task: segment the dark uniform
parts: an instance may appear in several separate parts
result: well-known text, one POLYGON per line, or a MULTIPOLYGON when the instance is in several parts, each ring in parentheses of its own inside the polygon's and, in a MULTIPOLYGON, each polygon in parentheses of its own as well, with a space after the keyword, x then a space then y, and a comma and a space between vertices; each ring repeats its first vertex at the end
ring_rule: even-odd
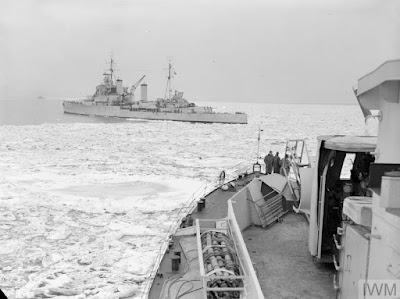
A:
POLYGON ((273 158, 273 172, 276 173, 280 173, 280 161, 279 152, 277 152, 275 156, 273 158))
POLYGON ((265 156, 264 160, 266 167, 266 174, 271 174, 273 169, 273 158, 274 158, 271 150, 268 155, 265 156))

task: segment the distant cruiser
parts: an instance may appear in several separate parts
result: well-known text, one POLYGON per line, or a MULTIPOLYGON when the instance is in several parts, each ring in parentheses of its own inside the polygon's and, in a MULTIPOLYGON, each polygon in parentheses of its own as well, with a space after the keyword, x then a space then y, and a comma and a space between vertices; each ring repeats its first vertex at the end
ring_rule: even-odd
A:
POLYGON ((86 99, 77 101, 63 101, 64 113, 111 117, 143 119, 154 120, 165 120, 189 122, 216 123, 247 124, 247 115, 241 112, 231 113, 215 113, 211 107, 197 106, 183 98, 183 92, 172 92, 171 81, 173 75, 172 64, 169 62, 168 73, 167 90, 165 98, 159 98, 155 101, 147 101, 147 84, 141 84, 141 100, 135 100, 135 90, 146 76, 141 77, 128 91, 128 87, 123 87, 123 83, 121 79, 116 79, 113 67, 114 61, 111 57, 109 73, 104 73, 103 82, 97 86, 94 95, 90 96, 86 99))

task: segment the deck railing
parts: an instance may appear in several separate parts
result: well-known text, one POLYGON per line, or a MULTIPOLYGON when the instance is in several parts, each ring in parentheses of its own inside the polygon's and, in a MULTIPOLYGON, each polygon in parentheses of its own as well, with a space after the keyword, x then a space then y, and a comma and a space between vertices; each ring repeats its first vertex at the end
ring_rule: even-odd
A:
POLYGON ((216 189, 220 187, 227 182, 235 180, 238 176, 240 174, 251 170, 251 165, 246 161, 233 166, 231 169, 224 171, 225 175, 224 180, 220 180, 218 176, 213 180, 207 180, 192 194, 188 200, 180 209, 177 214, 176 218, 169 228, 165 238, 158 249, 157 256, 154 262, 151 267, 150 275, 142 294, 141 299, 145 299, 148 298, 149 292, 152 284, 156 276, 159 267, 163 257, 165 253, 169 246, 169 242, 172 235, 173 236, 180 226, 181 221, 184 217, 192 212, 196 207, 197 201, 211 192, 216 189))
POLYGON ((180 226, 182 218, 183 218, 190 213, 196 208, 196 204, 198 200, 210 192, 215 189, 215 185, 210 182, 211 181, 206 181, 193 193, 187 201, 180 209, 175 219, 169 228, 166 234, 165 238, 161 244, 158 250, 157 256, 151 268, 150 275, 148 280, 143 291, 141 298, 148 298, 149 292, 152 284, 156 276, 159 267, 163 257, 165 253, 169 246, 169 242, 172 235, 174 235, 180 226))
POLYGON ((244 271, 244 275, 246 276, 245 285, 245 298, 252 299, 263 299, 264 297, 255 271, 250 257, 248 252, 241 232, 242 230, 239 225, 237 219, 239 217, 244 217, 243 213, 236 215, 234 206, 238 204, 235 200, 241 201, 242 200, 246 200, 248 199, 239 199, 239 196, 233 198, 228 201, 228 212, 229 226, 231 231, 235 246, 236 251, 239 257, 241 267, 244 271))
POLYGON ((220 187, 227 182, 229 182, 237 179, 239 175, 248 172, 246 173, 251 173, 252 171, 252 164, 245 161, 233 166, 229 169, 228 170, 224 170, 225 175, 225 179, 223 181, 219 180, 219 177, 216 179, 215 184, 216 187, 220 187))

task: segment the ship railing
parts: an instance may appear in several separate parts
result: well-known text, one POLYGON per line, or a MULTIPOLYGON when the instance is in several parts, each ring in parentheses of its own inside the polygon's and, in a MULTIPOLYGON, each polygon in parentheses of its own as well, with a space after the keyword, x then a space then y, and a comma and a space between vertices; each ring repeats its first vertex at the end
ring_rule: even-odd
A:
POLYGON ((164 255, 170 245, 171 238, 179 228, 183 218, 194 211, 197 206, 197 202, 207 195, 227 182, 230 182, 236 180, 240 174, 252 172, 252 165, 247 161, 243 161, 238 164, 233 166, 228 170, 224 171, 225 175, 224 180, 220 180, 219 176, 216 180, 207 180, 192 194, 184 205, 179 210, 175 219, 169 228, 165 238, 158 249, 156 258, 151 268, 150 275, 142 294, 141 299, 147 299, 149 294, 150 289, 155 278, 164 255))
POLYGON ((247 161, 243 161, 238 164, 231 167, 230 169, 221 171, 220 175, 217 178, 214 183, 216 189, 217 188, 218 188, 225 184, 225 183, 237 180, 241 174, 245 174, 245 173, 249 174, 252 173, 252 165, 251 163, 247 161))
POLYGON ((285 176, 286 176, 289 188, 291 192, 296 198, 298 200, 300 200, 301 186, 300 167, 311 167, 311 161, 306 144, 305 139, 288 139, 286 145, 285 157, 288 154, 289 162, 289 171, 283 168, 285 176))
POLYGON ((175 219, 169 228, 166 234, 165 238, 161 244, 158 250, 156 258, 151 268, 150 275, 142 294, 141 298, 148 298, 149 292, 152 284, 157 274, 160 265, 164 255, 168 248, 169 248, 172 237, 176 232, 179 229, 182 219, 196 208, 197 202, 203 197, 215 189, 215 185, 210 181, 206 180, 189 198, 185 204, 181 207, 175 219))

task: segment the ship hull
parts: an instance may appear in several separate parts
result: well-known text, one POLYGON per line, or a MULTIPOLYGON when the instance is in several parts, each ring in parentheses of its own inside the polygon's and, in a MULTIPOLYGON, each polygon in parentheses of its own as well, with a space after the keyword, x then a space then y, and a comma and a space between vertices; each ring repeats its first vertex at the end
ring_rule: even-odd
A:
POLYGON ((140 111, 131 111, 128 109, 122 109, 118 106, 94 105, 81 104, 79 103, 64 102, 64 113, 83 115, 96 116, 139 119, 177 121, 186 122, 215 123, 238 124, 247 124, 247 114, 214 113, 184 113, 162 112, 140 111))

